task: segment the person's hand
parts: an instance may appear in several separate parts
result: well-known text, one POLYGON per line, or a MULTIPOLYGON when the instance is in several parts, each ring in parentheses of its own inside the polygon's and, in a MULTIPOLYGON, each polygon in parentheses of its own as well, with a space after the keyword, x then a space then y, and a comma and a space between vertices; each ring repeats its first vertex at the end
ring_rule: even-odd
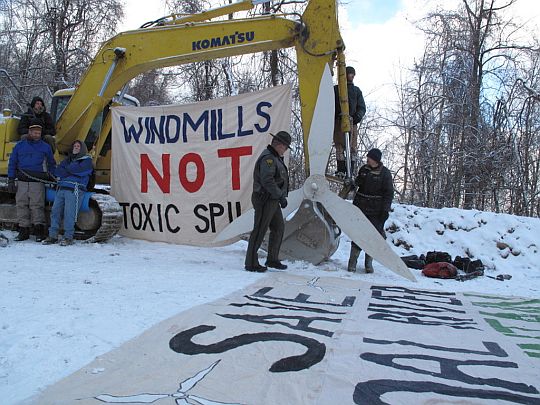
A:
POLYGON ((280 207, 283 209, 287 207, 288 203, 285 197, 282 197, 279 201, 280 207))
POLYGON ((13 179, 9 179, 8 182, 8 193, 16 194, 17 188, 15 184, 15 180, 13 179))

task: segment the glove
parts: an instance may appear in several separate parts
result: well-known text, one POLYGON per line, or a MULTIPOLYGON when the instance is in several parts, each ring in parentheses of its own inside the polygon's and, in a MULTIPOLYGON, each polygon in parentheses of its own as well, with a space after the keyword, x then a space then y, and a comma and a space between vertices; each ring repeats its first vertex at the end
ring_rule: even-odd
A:
POLYGON ((389 218, 389 212, 387 211, 383 211, 380 217, 381 221, 384 222, 389 218))
POLYGON ((16 194, 17 188, 15 184, 15 180, 13 179, 9 179, 8 182, 8 189, 7 187, 8 193, 16 194))
POLYGON ((279 201, 280 207, 283 209, 287 207, 288 203, 285 197, 282 197, 279 201))

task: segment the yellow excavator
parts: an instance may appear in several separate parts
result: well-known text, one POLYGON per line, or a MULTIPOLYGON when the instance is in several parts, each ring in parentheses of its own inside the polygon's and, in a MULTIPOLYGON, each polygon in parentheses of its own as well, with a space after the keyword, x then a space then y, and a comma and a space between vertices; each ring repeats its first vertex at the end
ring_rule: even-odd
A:
MULTIPOLYGON (((393 253, 383 239, 374 238, 377 232, 370 232, 371 225, 358 209, 329 191, 325 173, 332 140, 334 101, 330 69, 337 60, 338 82, 342 114, 348 115, 348 103, 345 68, 344 44, 340 35, 336 0, 310 0, 302 15, 268 14, 246 18, 212 20, 238 12, 249 10, 262 1, 242 1, 188 16, 171 15, 143 28, 118 34, 101 47, 76 89, 55 93, 51 106, 51 113, 56 119, 56 160, 60 160, 75 139, 91 143, 97 182, 108 183, 110 179, 111 156, 110 143, 111 118, 109 107, 126 99, 122 94, 129 81, 138 75, 149 70, 232 56, 293 47, 296 51, 307 180, 304 187, 292 193, 293 204, 288 205, 298 212, 287 224, 282 250, 286 256, 318 263, 330 257, 338 247, 339 227, 376 259, 387 266, 404 274, 408 270, 394 259, 391 263, 382 256, 390 257, 393 253), (314 115, 320 122, 313 125, 314 115), (354 220, 359 212, 359 223, 354 220)), ((93 194, 89 212, 80 216, 77 226, 93 240, 99 241, 108 239, 118 231, 121 225, 121 209, 111 195, 93 194)), ((0 222, 15 222, 14 196, 7 196, 5 181, 9 156, 18 138, 17 132, 18 118, 6 112, 0 121, 0 177, 5 178, 0 184, 0 222)), ((248 232, 249 213, 239 217, 240 226, 235 220, 223 235, 248 232)), ((348 120, 341 120, 347 134, 350 130, 348 120)))

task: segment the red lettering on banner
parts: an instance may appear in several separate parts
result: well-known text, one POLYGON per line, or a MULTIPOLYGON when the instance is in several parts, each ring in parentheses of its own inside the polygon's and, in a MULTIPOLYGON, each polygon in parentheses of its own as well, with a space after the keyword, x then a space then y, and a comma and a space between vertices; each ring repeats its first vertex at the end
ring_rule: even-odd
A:
POLYGON ((141 179, 141 193, 148 193, 148 173, 150 173, 163 193, 170 193, 170 154, 162 154, 162 168, 163 176, 161 176, 159 171, 154 165, 147 154, 141 154, 140 157, 141 179))
POLYGON ((181 185, 183 186, 185 190, 191 193, 197 192, 202 186, 204 182, 205 178, 205 167, 203 162, 201 156, 195 153, 188 153, 182 157, 179 163, 178 172, 181 185), (194 181, 190 181, 187 177, 186 172, 186 168, 189 163, 194 163, 196 166, 196 177, 194 181))
POLYGON ((218 149, 218 157, 222 158, 226 157, 231 158, 231 167, 232 190, 240 190, 240 158, 243 156, 248 156, 252 155, 252 146, 244 146, 242 147, 223 149, 218 149))

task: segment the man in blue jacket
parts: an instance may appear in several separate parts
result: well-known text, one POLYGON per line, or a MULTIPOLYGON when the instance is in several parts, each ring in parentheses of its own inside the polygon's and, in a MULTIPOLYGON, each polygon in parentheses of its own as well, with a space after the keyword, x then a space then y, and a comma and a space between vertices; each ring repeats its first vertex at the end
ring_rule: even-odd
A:
POLYGON ((44 183, 51 179, 50 173, 54 171, 56 166, 51 147, 41 139, 42 126, 40 121, 35 120, 30 123, 27 138, 18 142, 15 146, 10 156, 8 166, 8 191, 16 194, 16 201, 17 219, 19 227, 19 233, 14 240, 21 241, 29 239, 31 226, 33 225, 36 241, 40 242, 46 237, 45 198, 45 190, 44 183), (16 177, 18 181, 17 187, 15 183, 16 177))
POLYGON ((58 185, 51 213, 51 225, 49 229, 49 236, 43 242, 43 244, 53 244, 58 242, 58 236, 61 224, 63 219, 64 239, 59 243, 63 246, 72 245, 77 217, 83 200, 83 194, 87 189, 87 185, 93 170, 93 165, 91 157, 87 152, 87 148, 84 142, 76 140, 71 147, 71 151, 66 159, 62 161, 56 170, 55 174, 59 178, 58 185))

